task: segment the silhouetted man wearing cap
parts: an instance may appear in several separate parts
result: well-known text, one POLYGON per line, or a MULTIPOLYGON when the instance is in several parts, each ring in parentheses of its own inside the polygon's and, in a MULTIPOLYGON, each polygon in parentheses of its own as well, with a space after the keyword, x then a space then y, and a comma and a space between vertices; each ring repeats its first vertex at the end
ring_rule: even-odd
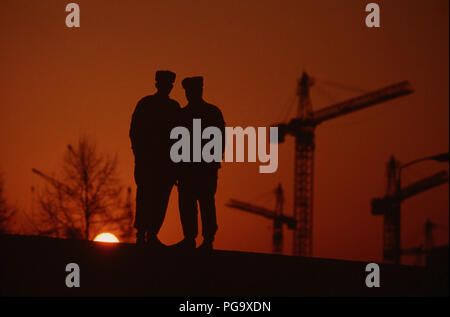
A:
MULTIPOLYGON (((214 238, 218 227, 217 226, 215 200, 215 195, 217 187, 218 170, 220 167, 220 162, 193 162, 192 157, 193 150, 190 151, 191 159, 189 163, 179 163, 180 165, 178 189, 179 193, 179 206, 180 216, 183 228, 184 238, 177 246, 188 248, 195 248, 195 239, 198 233, 198 211, 197 202, 199 205, 201 215, 203 242, 199 249, 206 250, 212 250, 214 238)), ((181 110, 181 118, 184 127, 189 128, 191 139, 193 135, 192 127, 193 123, 193 119, 201 119, 201 126, 204 128, 211 126, 219 128, 222 133, 222 154, 223 154, 225 143, 225 123, 221 112, 219 108, 204 101, 202 97, 203 91, 203 77, 194 77, 183 79, 182 84, 189 104, 181 110)), ((202 146, 209 140, 202 140, 202 146)), ((192 148, 193 143, 192 139, 190 143, 192 148)))
POLYGON ((135 181, 137 185, 136 202, 136 214, 134 227, 137 229, 136 240, 138 244, 148 243, 149 245, 158 247, 164 245, 158 240, 157 235, 163 223, 171 190, 176 180, 174 165, 170 159, 170 132, 173 127, 178 124, 180 107, 176 101, 169 98, 175 79, 175 73, 168 71, 157 71, 155 76, 157 93, 143 98, 138 102, 133 114, 129 134, 135 159, 135 181))

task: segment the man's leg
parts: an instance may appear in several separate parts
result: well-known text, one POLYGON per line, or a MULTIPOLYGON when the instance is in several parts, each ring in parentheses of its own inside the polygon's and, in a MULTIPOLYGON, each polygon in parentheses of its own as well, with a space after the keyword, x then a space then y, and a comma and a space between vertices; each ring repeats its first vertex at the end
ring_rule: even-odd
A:
POLYGON ((180 246, 195 247, 195 239, 198 234, 198 223, 197 216, 198 212, 197 201, 191 186, 185 181, 181 180, 178 186, 179 200, 179 207, 180 217, 182 225, 184 237, 183 241, 179 243, 180 246))
POLYGON ((147 230, 148 222, 148 210, 145 204, 145 190, 143 185, 138 185, 136 193, 136 210, 134 226, 137 230, 136 235, 136 243, 141 244, 145 243, 145 235, 147 230))
POLYGON ((204 186, 203 186, 199 201, 200 203, 200 208, 202 223, 202 233, 204 240, 201 249, 212 249, 212 245, 218 228, 217 223, 216 212, 215 199, 215 195, 217 187, 217 170, 209 170, 205 173, 204 182, 204 186))
POLYGON ((215 200, 214 196, 210 195, 200 198, 200 208, 202 224, 202 233, 204 240, 204 242, 213 244, 213 242, 218 228, 217 223, 216 213, 215 200))
POLYGON ((148 187, 147 176, 148 172, 142 164, 135 164, 134 172, 134 176, 135 182, 137 186, 136 195, 136 208, 134 226, 137 230, 136 237, 136 243, 141 244, 145 243, 145 238, 148 225, 149 207, 147 204, 149 199, 146 196, 148 191, 148 187))
POLYGON ((164 180, 159 182, 154 181, 148 194, 150 195, 149 199, 151 203, 149 207, 149 216, 147 232, 147 242, 150 243, 154 242, 158 242, 157 236, 164 221, 170 195, 173 185, 173 181, 169 180, 164 180))

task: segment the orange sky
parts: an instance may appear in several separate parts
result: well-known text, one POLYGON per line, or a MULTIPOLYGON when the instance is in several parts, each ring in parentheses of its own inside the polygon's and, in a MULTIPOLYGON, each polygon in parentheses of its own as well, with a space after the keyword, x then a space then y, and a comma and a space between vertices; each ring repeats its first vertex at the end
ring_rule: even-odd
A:
MULTIPOLYGON (((402 162, 449 150, 449 82, 448 1, 378 1, 381 8, 381 29, 367 29, 364 24, 366 1, 262 1, 76 1, 81 7, 81 28, 72 30, 65 26, 65 5, 71 1, 37 1, 13 0, 1 2, 0 33, 2 44, 0 52, 0 170, 4 172, 9 201, 25 209, 30 209, 30 186, 42 184, 31 172, 32 166, 51 173, 60 161, 67 144, 76 140, 83 133, 94 137, 101 151, 119 154, 120 174, 125 185, 133 185, 133 160, 128 134, 130 118, 136 103, 142 96, 153 93, 154 72, 158 69, 169 69, 177 72, 177 81, 172 96, 183 105, 187 104, 180 83, 185 76, 201 75, 205 76, 205 99, 221 108, 228 126, 262 126, 283 120, 290 100, 294 97, 296 81, 304 68, 318 81, 312 89, 313 110, 359 94, 325 86, 326 79, 370 91, 408 78, 417 92, 411 95, 325 123, 317 129, 316 142, 313 252, 314 256, 379 261, 382 253, 382 218, 370 214, 370 199, 385 192, 385 163, 392 153, 402 162)), ((271 221, 226 208, 224 204, 231 197, 271 207, 275 200, 259 198, 282 181, 286 192, 286 213, 292 213, 293 161, 293 139, 289 138, 279 149, 279 170, 273 174, 258 174, 258 164, 225 163, 220 173, 217 201, 219 225, 216 247, 223 249, 271 252, 271 221)), ((434 232, 436 244, 448 244, 449 199, 447 184, 403 203, 402 247, 414 247, 422 242, 422 227, 427 217, 442 226, 434 232)), ((181 227, 176 206, 176 191, 173 191, 167 217, 160 235, 162 242, 171 243, 181 239, 181 227)), ((445 164, 424 163, 404 171, 404 183, 412 182, 449 166, 445 164)), ((286 230, 285 252, 290 254, 292 234, 286 230)))

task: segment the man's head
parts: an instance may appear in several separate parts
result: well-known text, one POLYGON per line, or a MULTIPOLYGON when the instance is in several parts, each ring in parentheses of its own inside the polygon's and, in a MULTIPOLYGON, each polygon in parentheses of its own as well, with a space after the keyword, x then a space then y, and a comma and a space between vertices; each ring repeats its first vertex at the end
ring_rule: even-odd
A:
POLYGON ((186 78, 182 81, 182 85, 185 90, 186 97, 189 102, 193 102, 197 101, 202 100, 203 88, 203 77, 199 76, 197 77, 190 77, 186 78))
POLYGON ((160 70, 156 72, 155 77, 155 82, 156 80, 155 86, 160 94, 167 95, 169 95, 173 87, 176 76, 176 74, 170 71, 166 70, 160 70))

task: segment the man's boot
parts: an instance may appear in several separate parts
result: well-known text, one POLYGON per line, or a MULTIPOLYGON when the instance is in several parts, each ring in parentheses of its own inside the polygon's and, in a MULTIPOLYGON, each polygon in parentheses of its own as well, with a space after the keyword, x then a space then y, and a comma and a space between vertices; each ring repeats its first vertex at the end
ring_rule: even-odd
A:
POLYGON ((172 247, 176 249, 190 250, 194 250, 196 246, 196 242, 194 238, 184 238, 184 239, 177 243, 171 246, 172 247))
POLYGON ((198 250, 202 252, 211 252, 213 249, 213 243, 214 239, 205 238, 202 243, 197 249, 198 250))
POLYGON ((146 232, 143 230, 138 230, 136 234, 136 244, 139 245, 144 245, 145 243, 145 236, 146 232))
POLYGON ((147 236, 147 244, 150 248, 155 249, 162 249, 166 247, 166 245, 161 242, 156 236, 147 236))

